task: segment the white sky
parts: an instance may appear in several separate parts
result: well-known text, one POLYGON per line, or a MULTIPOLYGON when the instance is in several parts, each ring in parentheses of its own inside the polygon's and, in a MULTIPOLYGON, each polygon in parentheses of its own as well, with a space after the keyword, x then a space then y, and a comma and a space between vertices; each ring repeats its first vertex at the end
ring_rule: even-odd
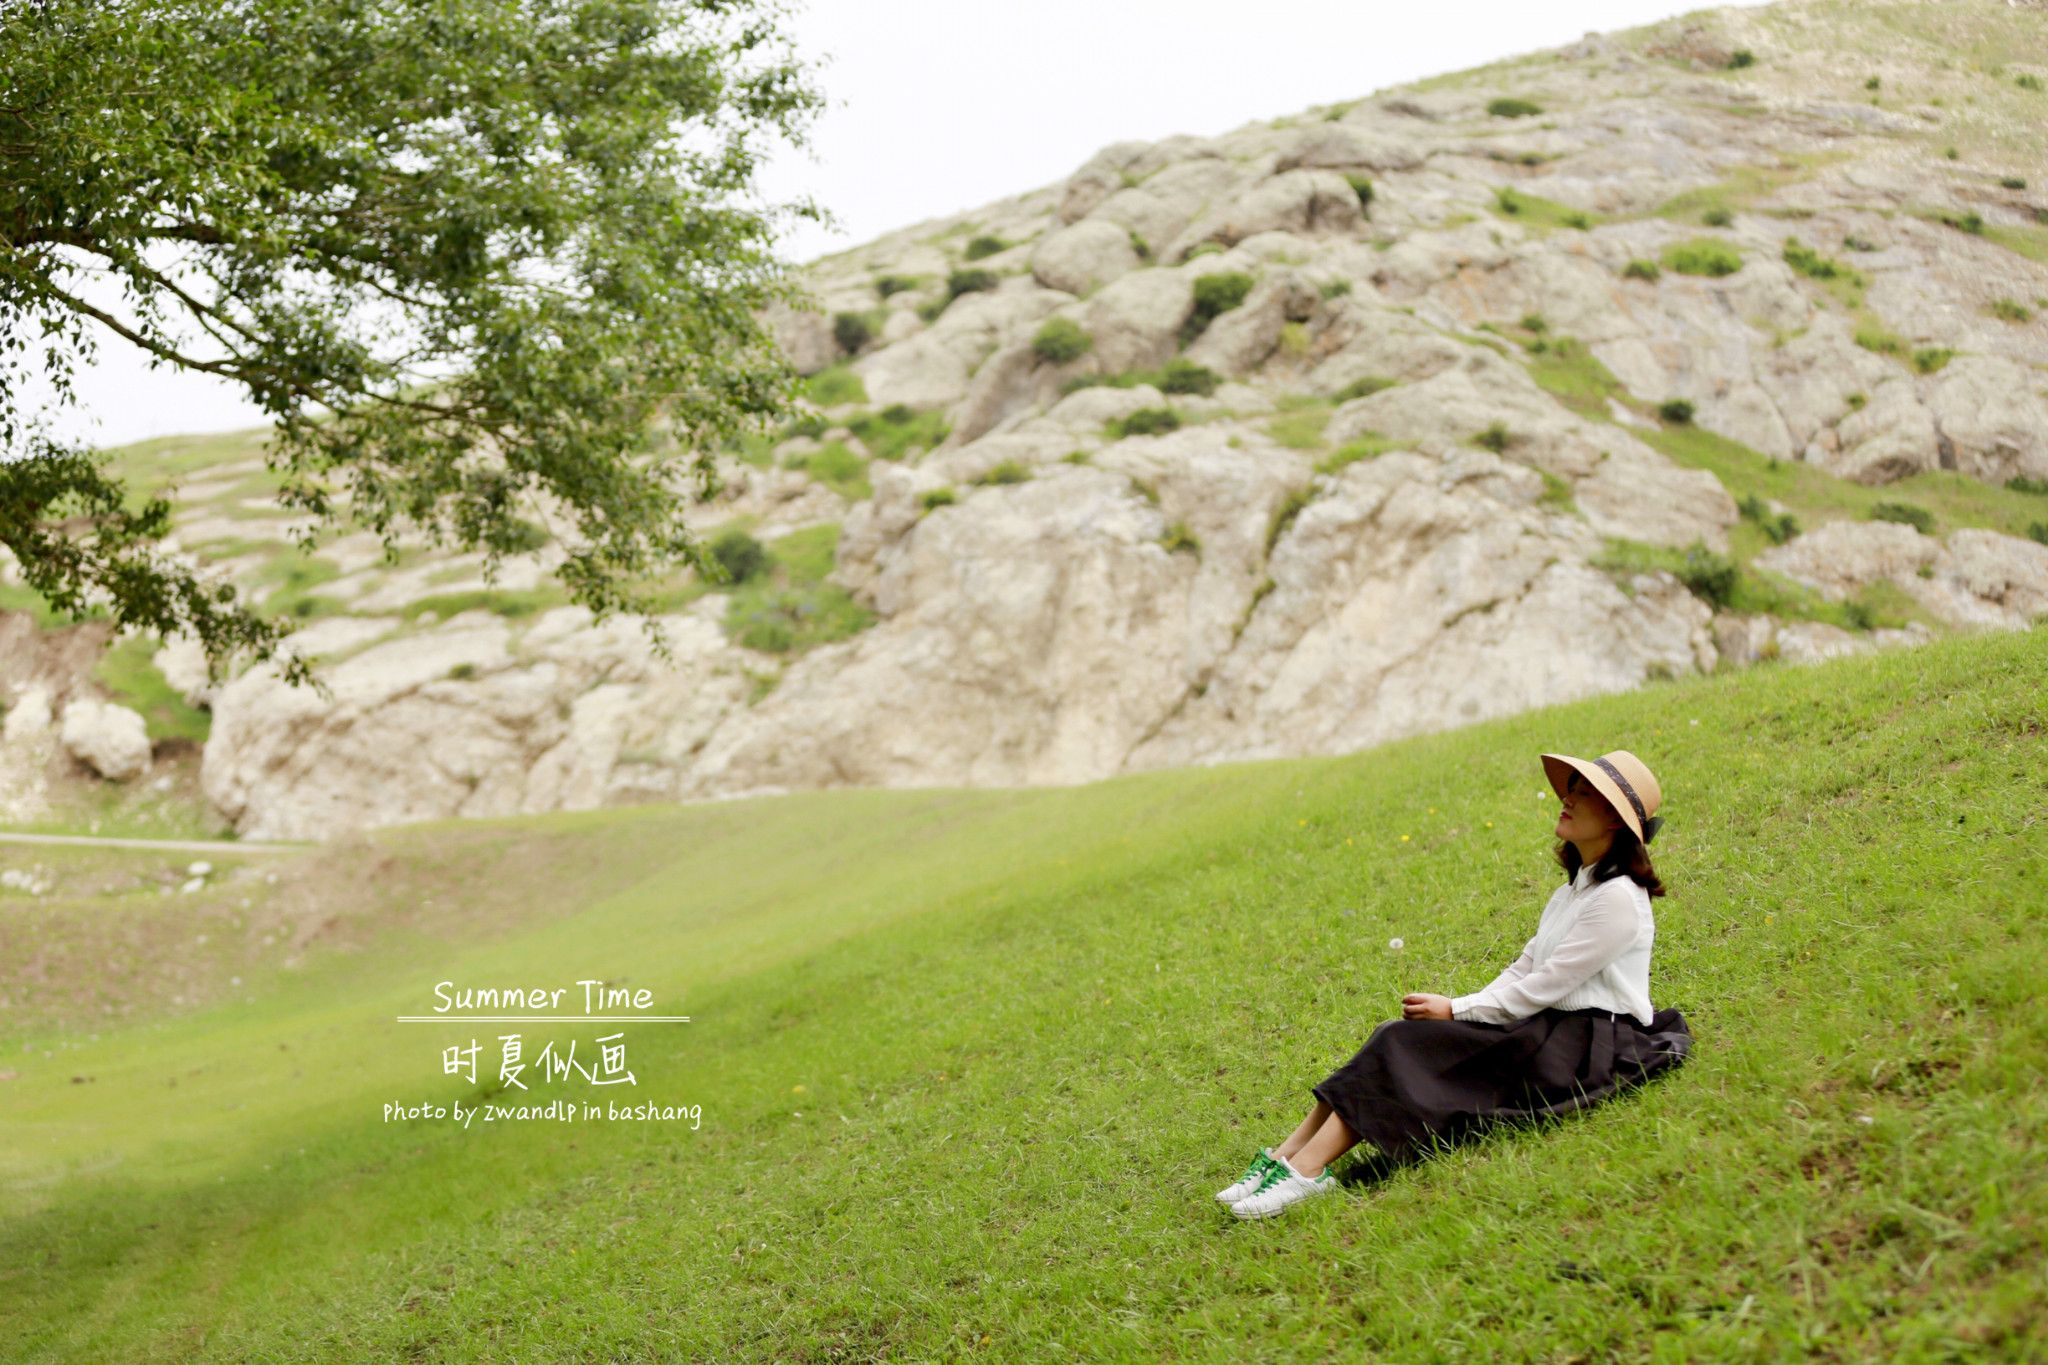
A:
MULTIPOLYGON (((786 258, 801 263, 888 232, 1061 180, 1109 142, 1184 134, 1205 136, 1393 85, 1703 8, 1664 0, 1573 0, 1567 4, 1532 4, 1525 0, 1441 0, 1418 8, 1348 0, 1266 0, 1254 17, 1244 4, 1200 0, 1039 0, 1029 7, 909 0, 807 0, 784 23, 830 104, 812 121, 807 151, 781 144, 757 180, 764 200, 778 202, 809 195, 839 216, 840 234, 798 219, 783 240, 786 258)), ((139 352, 108 333, 95 366, 78 376, 79 407, 52 415, 56 431, 112 446, 160 435, 226 430, 262 424, 261 414, 221 381, 148 365, 139 352)))

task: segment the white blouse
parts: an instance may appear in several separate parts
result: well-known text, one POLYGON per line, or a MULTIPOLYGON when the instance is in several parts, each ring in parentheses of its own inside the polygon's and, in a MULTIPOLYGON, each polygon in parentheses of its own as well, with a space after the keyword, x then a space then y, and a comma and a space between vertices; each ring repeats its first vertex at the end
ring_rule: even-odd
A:
POLYGON ((1654 926, 1648 892, 1625 873, 1595 884, 1588 864, 1567 884, 1558 888, 1544 908, 1536 931, 1519 958, 1483 989, 1451 1000, 1453 1019, 1506 1024, 1550 1007, 1570 1010, 1593 1007, 1629 1014, 1646 1028, 1653 1017, 1648 981, 1654 926))

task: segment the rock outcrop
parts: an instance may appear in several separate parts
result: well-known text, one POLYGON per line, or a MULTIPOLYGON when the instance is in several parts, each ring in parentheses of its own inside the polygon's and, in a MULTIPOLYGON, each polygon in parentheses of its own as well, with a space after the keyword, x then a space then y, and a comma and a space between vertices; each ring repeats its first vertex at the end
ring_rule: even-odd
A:
MULTIPOLYGON (((1979 89, 1970 116, 1889 96, 1949 61, 1939 46, 1890 35, 1881 103, 1839 30, 1866 22, 1853 8, 1796 4, 1695 16, 1214 136, 1111 143, 1059 183, 890 235, 805 268, 819 307, 768 315, 798 369, 833 372, 832 401, 763 451, 722 453, 723 492, 690 512, 696 530, 742 526, 772 549, 835 530, 829 570, 805 591, 843 594, 872 623, 804 650, 741 644, 747 589, 712 591, 663 616, 675 656, 657 658, 637 626, 570 608, 492 612, 468 557, 380 567, 353 537, 329 548, 328 608, 290 644, 321 659, 333 698, 285 688, 268 665, 212 687, 183 646, 159 657, 174 688, 213 709, 204 790, 245 835, 305 837, 398 821, 835 786, 1067 784, 1159 766, 1332 752, 1686 673, 1910 644, 1945 630, 2024 627, 2048 612, 2048 548, 2025 536, 2047 506, 2048 427, 2048 146, 1999 131, 2025 123, 2031 91, 1979 89), (1985 485, 1959 530, 1846 518, 1830 480, 1899 486, 1906 502, 1930 475, 1985 485), (1773 572, 1808 591, 1776 617, 1729 610, 1717 575, 1773 572), (925 422, 915 444, 883 447, 876 423, 925 422), (1767 514, 1773 548, 1740 527, 1767 514)), ((180 526, 188 546, 246 532, 217 506, 180 526)), ((561 556, 552 544, 498 587, 537 591, 561 556)))

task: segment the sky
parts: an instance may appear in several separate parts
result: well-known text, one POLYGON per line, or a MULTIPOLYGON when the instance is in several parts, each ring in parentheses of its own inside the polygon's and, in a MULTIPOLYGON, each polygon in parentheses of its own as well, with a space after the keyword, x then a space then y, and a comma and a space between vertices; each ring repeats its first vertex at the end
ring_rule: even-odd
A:
MULTIPOLYGON (((755 183, 767 203, 813 197, 841 220, 836 233, 802 218, 789 223, 780 249, 793 264, 838 252, 887 232, 1060 181, 1111 142, 1209 135, 1416 80, 1703 8, 1664 0, 1572 0, 1562 5, 1443 0, 1415 8, 1350 0, 1267 0, 1257 9, 1206 0, 1039 0, 1027 7, 916 0, 800 0, 785 7, 783 26, 829 103, 810 123, 806 148, 775 144, 755 183)), ((68 412, 52 409, 47 392, 25 395, 64 437, 114 446, 161 435, 229 430, 263 424, 261 414, 218 379, 149 366, 143 355, 109 333, 76 383, 81 402, 68 412)))

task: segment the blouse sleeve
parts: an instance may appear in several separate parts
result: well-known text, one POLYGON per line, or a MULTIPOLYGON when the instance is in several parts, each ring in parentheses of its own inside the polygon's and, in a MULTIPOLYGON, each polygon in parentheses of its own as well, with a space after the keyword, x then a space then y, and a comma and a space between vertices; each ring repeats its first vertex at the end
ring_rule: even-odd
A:
POLYGON ((1602 892, 1588 899, 1545 961, 1510 980, 1507 972, 1479 992, 1452 999, 1453 1019, 1507 1024, 1555 1004, 1630 949, 1640 931, 1634 901, 1622 879, 1614 878, 1602 892))

